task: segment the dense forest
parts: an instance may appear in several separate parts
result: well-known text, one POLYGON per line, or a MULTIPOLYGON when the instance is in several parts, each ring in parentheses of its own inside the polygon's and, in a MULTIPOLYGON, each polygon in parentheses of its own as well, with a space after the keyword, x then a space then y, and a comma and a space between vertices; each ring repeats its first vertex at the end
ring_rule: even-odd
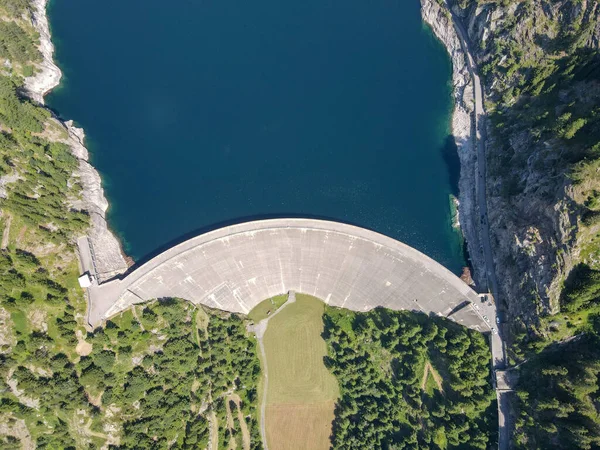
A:
POLYGON ((519 372, 520 376, 517 405, 519 411, 514 438, 515 446, 520 449, 542 449, 553 448, 576 449, 591 449, 600 447, 600 422, 598 418, 600 362, 600 316, 596 315, 590 318, 591 328, 588 332, 560 345, 550 347, 520 367, 519 372))
POLYGON ((229 448, 232 440, 240 447, 244 432, 254 448, 261 448, 257 418, 257 397, 256 388, 260 372, 255 342, 247 337, 244 321, 238 316, 205 311, 183 301, 165 300, 127 311, 85 337, 76 333, 77 323, 73 316, 74 308, 68 304, 47 332, 24 329, 15 330, 17 342, 11 352, 2 356, 2 378, 5 382, 0 397, 1 412, 10 414, 8 420, 16 428, 22 420, 37 448, 97 448, 106 445, 122 448, 205 448, 210 438, 218 441, 219 448, 229 448), (59 351, 61 344, 76 353, 70 355, 59 351), (244 418, 243 425, 238 422, 237 407, 244 418), (227 424, 234 412, 233 427, 227 424))
POLYGON ((340 386, 341 397, 336 407, 332 441, 333 449, 353 449, 376 448, 388 449, 459 448, 486 449, 495 442, 497 419, 495 394, 491 385, 491 367, 489 346, 483 335, 446 320, 413 313, 377 309, 369 313, 355 313, 345 310, 327 308, 324 318, 325 326, 324 336, 328 344, 327 365, 337 378, 340 386), (429 377, 433 380, 437 376, 440 384, 428 385, 429 377))

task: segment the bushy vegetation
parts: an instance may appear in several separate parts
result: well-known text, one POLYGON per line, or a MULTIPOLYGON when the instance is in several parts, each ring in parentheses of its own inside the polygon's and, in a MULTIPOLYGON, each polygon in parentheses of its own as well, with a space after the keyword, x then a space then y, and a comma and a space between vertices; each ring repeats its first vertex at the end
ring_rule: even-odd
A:
POLYGON ((341 395, 337 405, 333 430, 333 448, 348 449, 380 448, 401 449, 488 448, 494 441, 493 430, 497 423, 495 414, 496 404, 490 381, 490 352, 484 336, 443 319, 435 319, 407 312, 397 312, 381 309, 364 314, 328 308, 325 315, 325 338, 328 344, 329 354, 326 363, 338 379, 341 395), (432 393, 422 388, 425 363, 430 362, 443 378, 443 392, 435 388, 432 393))
POLYGON ((31 11, 31 5, 29 0, 3 0, 0 7, 5 10, 8 16, 17 18, 22 16, 23 14, 31 11))
POLYGON ((16 314, 20 313, 36 302, 49 306, 62 306, 68 299, 68 289, 56 280, 33 254, 19 249, 8 249, 0 253, 0 305, 16 314))
POLYGON ((20 80, 18 79, 0 76, 0 120, 2 124, 14 132, 29 136, 33 133, 38 133, 44 130, 44 123, 50 116, 49 112, 43 108, 37 107, 17 94, 17 88, 20 87, 20 80))
POLYGON ((41 55, 36 46, 37 39, 34 40, 31 35, 15 22, 11 21, 6 22, 0 19, 0 58, 9 60, 14 63, 24 64, 41 61, 41 55))
POLYGON ((2 360, 2 379, 15 380, 15 389, 4 389, 0 396, 0 411, 10 413, 13 418, 24 420, 32 437, 40 448, 81 448, 88 445, 117 445, 121 448, 203 448, 208 441, 210 420, 217 420, 220 437, 219 448, 228 448, 230 440, 237 440, 241 446, 239 431, 227 428, 225 401, 234 393, 241 398, 240 406, 252 436, 253 448, 261 448, 257 423, 256 388, 260 370, 254 342, 247 337, 243 320, 234 314, 225 316, 196 309, 189 303, 173 300, 165 300, 126 312, 87 336, 87 344, 93 345, 90 353, 79 358, 57 351, 59 342, 72 348, 77 344, 75 310, 69 303, 54 321, 59 339, 52 332, 16 330, 17 345, 2 360), (18 399, 14 394, 20 391, 30 400, 18 399))
POLYGON ((44 239, 57 243, 65 242, 76 232, 81 232, 88 224, 88 213, 69 207, 69 200, 75 199, 79 194, 79 185, 72 180, 79 163, 66 144, 49 140, 36 134, 43 131, 50 116, 48 111, 19 97, 17 87, 12 79, 0 76, 0 123, 7 127, 7 131, 0 134, 0 176, 11 176, 16 179, 7 185, 7 197, 0 200, 0 207, 4 211, 17 215, 28 225, 38 228, 44 239))

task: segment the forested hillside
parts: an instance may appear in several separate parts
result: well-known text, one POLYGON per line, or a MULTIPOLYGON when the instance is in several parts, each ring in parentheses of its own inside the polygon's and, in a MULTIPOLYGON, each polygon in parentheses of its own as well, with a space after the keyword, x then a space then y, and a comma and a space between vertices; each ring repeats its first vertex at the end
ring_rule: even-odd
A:
POLYGON ((600 189, 600 179, 597 175, 600 153, 600 57, 598 50, 600 35, 600 8, 596 0, 563 0, 552 2, 537 0, 513 1, 459 0, 454 2, 454 9, 468 28, 469 36, 485 86, 485 105, 489 118, 486 151, 488 163, 488 205, 495 261, 502 296, 512 317, 516 333, 551 341, 576 333, 577 327, 585 325, 582 309, 593 309, 597 306, 589 287, 585 298, 577 299, 582 286, 589 286, 598 275, 600 257, 598 193, 600 189), (557 313, 552 326, 543 318, 557 313))
POLYGON ((357 313, 328 307, 324 319, 329 355, 325 363, 339 380, 341 396, 336 408, 332 442, 334 449, 356 449, 373 448, 406 449, 428 448, 433 449, 458 448, 487 449, 496 442, 497 419, 495 394, 490 383, 490 354, 488 344, 482 335, 443 319, 435 319, 419 314, 378 309, 368 313, 357 313))
POLYGON ((597 315, 600 310, 600 59, 600 5, 597 0, 491 0, 450 0, 454 10, 468 30, 469 38, 484 84, 486 111, 488 115, 486 152, 488 169, 487 188, 489 219, 496 270, 503 306, 510 312, 509 363, 524 362, 513 372, 519 379, 514 413, 517 417, 514 444, 520 448, 596 448, 599 444, 599 410, 597 394, 599 367, 597 315))
POLYGON ((222 449, 246 439, 255 449, 260 447, 256 409, 256 388, 260 370, 253 340, 247 337, 243 321, 239 317, 206 312, 179 301, 167 301, 128 311, 107 324, 105 328, 88 333, 84 327, 85 301, 77 283, 78 269, 73 241, 89 227, 89 214, 72 206, 79 203, 81 188, 77 177, 78 161, 67 144, 67 130, 46 110, 23 97, 23 80, 36 72, 41 55, 38 49, 38 37, 32 26, 31 6, 27 0, 3 0, 0 4, 0 56, 4 61, 0 74, 0 223, 2 231, 0 254, 0 448, 98 448, 112 445, 124 448, 203 448, 211 438, 222 449))
POLYGON ((516 447, 520 449, 542 449, 553 448, 576 449, 591 449, 600 447, 600 423, 598 416, 600 361, 600 317, 596 315, 590 319, 591 328, 587 333, 564 344, 549 348, 541 354, 522 366, 519 371, 520 378, 517 405, 519 412, 514 440, 516 447))
POLYGON ((244 323, 239 317, 208 312, 181 301, 167 300, 127 311, 85 337, 76 333, 75 307, 68 305, 47 331, 33 329, 25 314, 15 335, 17 340, 11 352, 3 354, 2 365, 3 392, 0 407, 14 437, 4 439, 15 444, 17 436, 25 446, 33 442, 38 448, 98 448, 109 444, 123 448, 173 448, 190 449, 207 447, 209 439, 218 440, 219 448, 228 448, 233 440, 241 447, 243 437, 253 443, 251 448, 261 448, 257 418, 257 382, 261 372, 254 341, 247 337, 244 323), (237 407, 246 421, 241 424, 237 419, 237 407), (28 433, 21 432, 24 424, 28 433))

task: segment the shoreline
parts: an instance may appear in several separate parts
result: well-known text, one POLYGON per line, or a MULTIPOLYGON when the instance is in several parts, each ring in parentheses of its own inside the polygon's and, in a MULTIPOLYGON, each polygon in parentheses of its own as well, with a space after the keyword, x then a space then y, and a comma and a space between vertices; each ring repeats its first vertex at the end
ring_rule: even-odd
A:
MULTIPOLYGON (((433 33, 446 49, 451 59, 454 107, 452 114, 452 132, 457 148, 460 164, 459 190, 457 216, 461 218, 459 227, 466 242, 468 261, 474 270, 474 279, 481 287, 485 274, 477 221, 478 211, 475 188, 476 168, 476 151, 473 140, 474 136, 472 115, 474 111, 473 104, 473 88, 465 57, 448 11, 433 0, 420 0, 422 20, 430 27, 433 33)), ((96 262, 98 282, 106 281, 127 271, 131 260, 124 252, 120 241, 110 229, 106 220, 106 212, 109 206, 105 196, 100 175, 88 161, 89 153, 84 143, 85 135, 84 130, 75 126, 72 120, 64 121, 52 118, 64 128, 68 136, 65 142, 79 161, 79 170, 72 175, 79 180, 82 186, 82 197, 72 202, 72 207, 86 210, 89 214, 91 224, 88 234, 90 246, 96 262)), ((34 76, 26 78, 24 85, 27 96, 44 106, 44 96, 61 83, 62 72, 53 60, 54 48, 51 37, 47 12, 48 0, 32 0, 32 24, 40 36, 40 50, 44 59, 37 67, 38 71, 34 76)))
POLYGON ((472 81, 461 45, 449 12, 435 0, 420 0, 422 20, 428 25, 435 36, 446 48, 452 63, 452 93, 454 102, 451 131, 456 145, 460 163, 458 206, 459 227, 466 242, 468 261, 473 269, 473 277, 477 286, 485 286, 485 266, 482 252, 477 219, 479 215, 479 208, 477 203, 476 190, 477 155, 474 140, 475 134, 473 117, 474 111, 474 95, 472 81))
MULTIPOLYGON (((84 143, 85 137, 84 129, 75 127, 72 120, 62 121, 53 116, 54 121, 65 129, 68 137, 64 142, 70 147, 73 154, 79 161, 79 170, 72 175, 82 186, 81 198, 71 201, 71 207, 87 211, 90 217, 90 227, 88 231, 88 239, 97 269, 96 275, 99 281, 105 281, 125 272, 129 267, 127 255, 123 251, 120 241, 110 229, 106 220, 106 212, 109 206, 103 190, 100 174, 89 162, 89 153, 84 143)), ((25 79, 24 86, 27 96, 39 104, 44 105, 44 96, 61 83, 62 73, 60 69, 53 61, 54 47, 51 38, 47 10, 48 0, 32 0, 32 25, 40 35, 39 48, 44 60, 36 66, 37 72, 34 76, 25 79)))

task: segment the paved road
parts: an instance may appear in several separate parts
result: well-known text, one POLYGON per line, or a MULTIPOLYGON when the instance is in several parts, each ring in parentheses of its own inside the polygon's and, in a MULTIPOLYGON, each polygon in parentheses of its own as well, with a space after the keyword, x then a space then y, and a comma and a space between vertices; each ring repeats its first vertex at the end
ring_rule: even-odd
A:
POLYGON ((485 143, 487 137, 485 121, 485 113, 483 101, 483 91, 478 73, 476 65, 471 55, 468 37, 459 17, 452 13, 454 23, 460 42, 465 54, 468 68, 474 83, 475 115, 475 123, 477 146, 477 173, 476 182, 477 202, 479 207, 480 217, 480 227, 481 243, 485 261, 486 271, 486 277, 489 291, 498 299, 497 282, 495 274, 493 257, 490 238, 487 209, 486 188, 486 166, 485 143))
POLYGON ((497 311, 495 303, 491 299, 489 295, 481 296, 480 300, 473 305, 475 309, 490 326, 492 330, 490 337, 491 342, 492 364, 494 369, 504 369, 505 367, 504 354, 502 340, 499 334, 497 320, 497 311))
MULTIPOLYGON (((475 112, 475 121, 477 160, 476 193, 480 216, 480 240, 485 263, 486 277, 488 289, 493 295, 496 303, 488 311, 488 316, 496 317, 499 300, 490 236, 487 208, 486 187, 486 156, 485 152, 486 132, 485 115, 483 91, 480 78, 477 72, 477 67, 472 56, 468 35, 462 24, 461 19, 455 15, 447 3, 448 10, 450 10, 455 28, 466 58, 468 69, 472 77, 474 86, 475 112)), ((499 450, 507 450, 510 445, 510 431, 507 425, 509 419, 509 393, 497 391, 499 423, 499 431, 498 446, 499 450)), ((493 365, 494 370, 506 369, 506 357, 504 344, 500 332, 491 335, 491 346, 493 365)))

